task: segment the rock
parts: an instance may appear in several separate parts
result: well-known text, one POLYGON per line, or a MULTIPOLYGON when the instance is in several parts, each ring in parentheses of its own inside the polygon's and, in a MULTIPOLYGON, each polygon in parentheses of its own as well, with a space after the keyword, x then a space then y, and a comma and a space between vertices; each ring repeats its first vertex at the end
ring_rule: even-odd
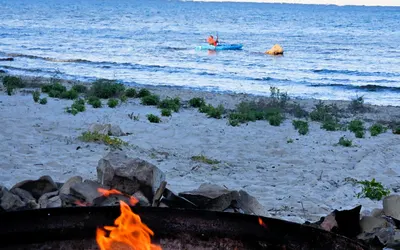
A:
POLYGON ((74 176, 67 180, 60 189, 60 194, 70 194, 70 187, 75 184, 78 183, 82 183, 83 181, 82 177, 78 176, 74 176))
POLYGON ((240 207, 246 214, 250 214, 262 216, 269 217, 270 215, 258 201, 254 196, 252 196, 245 191, 244 190, 240 190, 239 192, 238 207, 240 207))
POLYGON ((102 195, 98 190, 99 188, 108 189, 108 188, 96 182, 88 180, 83 181, 85 182, 80 183, 76 183, 71 186, 70 191, 71 189, 71 194, 76 197, 87 203, 93 204, 93 201, 97 198, 102 196, 102 195))
POLYGON ((362 232, 371 232, 376 228, 384 228, 390 225, 389 224, 384 218, 378 218, 370 216, 364 216, 360 221, 360 225, 362 232))
POLYGON ((116 194, 112 194, 114 195, 106 196, 101 196, 93 200, 93 206, 117 206, 119 205, 121 200, 128 204, 132 206, 136 204, 130 204, 130 197, 124 195, 116 194))
POLYGON ((98 181, 103 184, 127 194, 132 194, 139 190, 144 194, 149 201, 152 201, 156 190, 165 179, 165 174, 158 168, 154 165, 138 158, 129 158, 124 151, 111 151, 103 158, 99 160, 97 168, 98 181))
MULTIPOLYGON (((46 193, 41 196, 38 201, 40 208, 46 208, 48 207, 49 199, 55 196, 58 196, 59 195, 59 191, 53 191, 55 192, 46 193)), ((60 201, 61 203, 61 200, 60 201)))
POLYGON ((240 213, 244 214, 245 212, 240 208, 237 200, 232 200, 230 205, 226 208, 222 210, 223 212, 240 213))
POLYGON ((89 131, 93 133, 96 132, 100 134, 114 136, 123 136, 126 134, 124 133, 123 133, 120 127, 116 125, 106 124, 92 124, 89 129, 89 131))
POLYGON ((222 211, 231 205, 232 200, 239 200, 240 197, 239 192, 226 189, 220 186, 213 184, 205 183, 201 184, 199 188, 195 190, 179 193, 179 196, 183 197, 192 202, 200 209, 203 209, 217 211, 222 211))
POLYGON ((62 206, 62 202, 60 196, 53 196, 55 197, 51 197, 48 201, 47 208, 63 207, 62 206))
POLYGON ((27 207, 27 209, 36 209, 40 208, 40 207, 35 198, 27 191, 19 188, 14 188, 16 189, 11 189, 10 192, 20 197, 23 203, 25 203, 27 207))
POLYGON ((132 196, 136 198, 138 201, 138 205, 143 206, 151 206, 151 204, 144 194, 140 191, 136 191, 138 192, 135 192, 132 196))
POLYGON ((320 225, 321 228, 327 231, 332 231, 333 229, 338 227, 337 220, 336 222, 335 215, 332 213, 327 216, 326 216, 320 225))
MULTIPOLYGON (((197 205, 196 205, 192 202, 186 199, 175 194, 170 190, 167 188, 165 188, 163 193, 162 195, 161 202, 160 204, 162 203, 168 207, 175 208, 184 208, 193 209, 197 208, 197 205)), ((158 206, 161 207, 160 205, 158 206)))
POLYGON ((282 47, 278 44, 275 44, 271 49, 265 52, 265 54, 274 55, 283 55, 284 51, 282 47))
POLYGON ((23 202, 19 196, 14 194, 7 190, 7 188, 0 186, 0 207, 5 210, 8 211, 13 210, 17 210, 21 208, 24 208, 26 204, 23 202))
POLYGON ((383 209, 377 208, 373 209, 371 212, 371 216, 376 217, 381 217, 383 214, 383 209))
POLYGON ((388 196, 383 199, 383 211, 386 216, 389 216, 395 218, 396 220, 400 220, 400 195, 392 195, 388 196))
MULTIPOLYGON (((377 246, 384 246, 391 242, 395 241, 394 240, 395 231, 393 227, 379 228, 379 227, 374 229, 370 232, 364 232, 358 235, 357 238, 366 242, 369 244, 377 246)), ((383 247, 379 248, 382 249, 382 248, 383 247)))
POLYGON ((19 188, 27 191, 31 193, 34 198, 38 200, 43 194, 55 191, 57 191, 57 185, 52 179, 50 176, 43 176, 36 180, 28 180, 20 182, 13 186, 12 189, 19 188))

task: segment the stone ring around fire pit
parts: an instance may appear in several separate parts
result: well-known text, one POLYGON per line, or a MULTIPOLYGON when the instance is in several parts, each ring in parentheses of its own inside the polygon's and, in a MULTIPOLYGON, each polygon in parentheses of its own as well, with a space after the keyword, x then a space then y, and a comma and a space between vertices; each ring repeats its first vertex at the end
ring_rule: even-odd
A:
MULTIPOLYGON (((163 250, 173 250, 186 249, 190 250, 219 249, 243 250, 248 249, 340 249, 353 250, 375 249, 360 242, 329 232, 312 227, 276 219, 243 214, 185 209, 178 209, 151 207, 132 207, 132 211, 140 216, 143 222, 154 232, 153 243, 160 245, 163 250)), ((99 249, 95 241, 96 228, 114 224, 114 220, 120 215, 120 207, 111 206, 107 207, 79 207, 57 208, 6 212, 0 213, 0 250, 18 250, 27 249, 31 250, 44 249, 82 250, 99 249)))

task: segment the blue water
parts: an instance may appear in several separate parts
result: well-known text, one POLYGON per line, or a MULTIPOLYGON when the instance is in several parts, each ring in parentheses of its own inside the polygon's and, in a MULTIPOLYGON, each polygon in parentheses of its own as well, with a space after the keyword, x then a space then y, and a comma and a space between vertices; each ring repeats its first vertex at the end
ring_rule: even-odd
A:
POLYGON ((0 0, 0 56, 15 56, 15 62, 0 62, 0 68, 10 73, 40 76, 54 76, 67 78, 92 80, 98 78, 116 79, 128 84, 168 85, 211 90, 269 95, 269 86, 276 86, 296 97, 346 100, 363 95, 368 103, 400 105, 400 7, 371 7, 242 3, 211 3, 156 0, 152 1, 120 0, 0 0), (221 42, 245 44, 242 51, 220 51, 215 54, 207 51, 196 51, 194 46, 201 45, 209 34, 218 32, 221 42), (284 57, 274 57, 262 54, 275 43, 281 44, 285 50, 284 57))

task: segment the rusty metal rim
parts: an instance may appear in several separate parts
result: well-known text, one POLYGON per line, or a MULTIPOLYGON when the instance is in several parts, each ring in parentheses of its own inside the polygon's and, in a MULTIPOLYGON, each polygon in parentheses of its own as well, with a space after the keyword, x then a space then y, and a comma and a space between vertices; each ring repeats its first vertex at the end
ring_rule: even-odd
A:
MULTIPOLYGON (((266 242, 276 244, 295 244, 307 246, 305 249, 373 249, 360 242, 329 232, 308 226, 277 219, 241 214, 199 210, 146 207, 132 207, 133 211, 141 216, 142 221, 154 231, 156 237, 177 237, 181 232, 189 233, 195 237, 205 239, 209 237, 225 237, 252 242, 266 242), (266 227, 259 225, 259 217, 265 223, 266 227)), ((0 213, 0 238, 5 240, 0 241, 0 248, 16 244, 26 244, 44 242, 51 240, 61 240, 94 238, 97 227, 112 225, 115 219, 121 214, 118 206, 110 207, 79 207, 57 208, 17 211, 0 213)))

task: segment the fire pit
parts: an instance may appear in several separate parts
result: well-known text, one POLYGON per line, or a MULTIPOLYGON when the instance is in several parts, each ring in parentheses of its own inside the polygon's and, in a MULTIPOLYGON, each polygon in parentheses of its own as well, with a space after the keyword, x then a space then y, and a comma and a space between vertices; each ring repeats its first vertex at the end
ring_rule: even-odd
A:
MULTIPOLYGON (((132 211, 140 216, 143 222, 154 232, 153 243, 161 246, 163 250, 188 249, 192 250, 201 249, 276 249, 355 249, 360 250, 373 248, 348 238, 305 225, 297 224, 281 220, 234 213, 219 212, 196 210, 149 207, 132 207, 132 211)), ((27 249, 31 250, 38 249, 49 249, 78 250, 99 249, 95 239, 97 228, 114 224, 114 220, 120 215, 120 208, 113 206, 107 207, 80 207, 58 208, 18 211, 0 213, 0 249, 27 249)))

